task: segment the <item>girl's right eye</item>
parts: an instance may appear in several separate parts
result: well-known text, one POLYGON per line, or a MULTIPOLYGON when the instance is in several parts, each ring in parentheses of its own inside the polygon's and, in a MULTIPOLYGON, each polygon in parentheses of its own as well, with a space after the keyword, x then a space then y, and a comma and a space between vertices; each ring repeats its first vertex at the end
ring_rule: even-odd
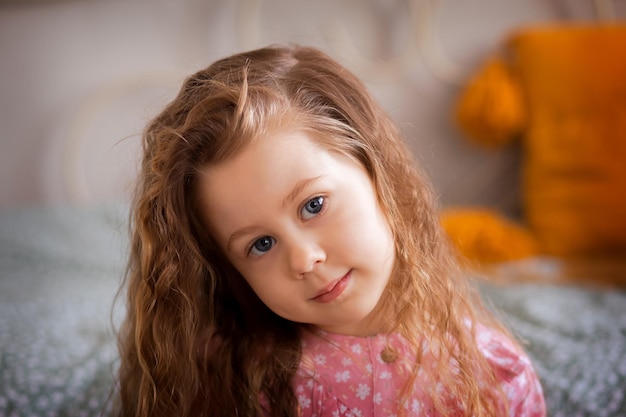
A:
POLYGON ((275 239, 270 236, 263 236, 255 241, 252 245, 249 250, 249 254, 255 256, 260 256, 267 252, 272 248, 275 243, 275 239))

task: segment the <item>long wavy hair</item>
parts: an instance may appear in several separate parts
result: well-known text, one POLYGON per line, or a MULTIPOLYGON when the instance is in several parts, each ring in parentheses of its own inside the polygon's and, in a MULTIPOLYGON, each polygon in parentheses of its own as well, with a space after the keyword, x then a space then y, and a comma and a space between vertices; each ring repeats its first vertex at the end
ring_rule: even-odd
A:
POLYGON ((433 379, 431 397, 442 415, 449 414, 451 405, 473 416, 500 416, 507 403, 495 387, 495 377, 476 344, 470 323, 485 322, 498 327, 464 281, 440 227, 433 192, 396 127, 355 76, 317 49, 296 46, 265 48, 224 58, 187 78, 176 98, 147 126, 143 137, 144 155, 131 217, 131 251, 124 287, 127 299, 127 317, 118 335, 121 360, 118 378, 120 416, 296 416, 299 411, 291 383, 301 360, 300 336, 304 326, 278 317, 262 303, 222 253, 202 223, 198 208, 198 181, 200 169, 233 156, 250 141, 290 123, 310 133, 327 147, 356 159, 371 176, 380 204, 394 234, 396 255, 395 269, 378 306, 393 317, 385 331, 402 333, 413 345, 417 355, 416 376, 425 340, 437 359, 435 367, 421 369, 433 379))

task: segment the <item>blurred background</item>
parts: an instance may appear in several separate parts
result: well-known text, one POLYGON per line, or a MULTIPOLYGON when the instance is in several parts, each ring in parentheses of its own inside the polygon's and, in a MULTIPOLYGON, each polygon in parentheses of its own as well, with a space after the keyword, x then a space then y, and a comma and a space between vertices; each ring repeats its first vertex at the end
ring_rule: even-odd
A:
POLYGON ((360 76, 402 129, 416 156, 430 176, 444 204, 484 204, 513 213, 519 203, 519 168, 515 146, 493 152, 477 148, 466 141, 453 123, 452 110, 461 86, 481 62, 496 50, 510 32, 523 27, 545 23, 587 21, 626 15, 626 1, 554 0, 411 0, 230 0, 0 0, 0 207, 97 204, 110 201, 126 201, 130 195, 138 159, 141 130, 147 121, 174 96, 184 77, 226 55, 274 43, 295 43, 312 45, 323 49, 360 76))

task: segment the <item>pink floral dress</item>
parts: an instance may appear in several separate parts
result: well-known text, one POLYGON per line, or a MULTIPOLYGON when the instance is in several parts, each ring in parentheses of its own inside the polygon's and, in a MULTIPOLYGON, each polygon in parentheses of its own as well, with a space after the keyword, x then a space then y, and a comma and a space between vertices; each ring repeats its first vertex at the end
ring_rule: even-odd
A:
MULTIPOLYGON (((411 395, 403 404, 399 404, 403 387, 411 373, 411 366, 405 357, 411 357, 408 345, 402 337, 396 334, 359 337, 327 333, 321 333, 322 337, 308 333, 303 340, 303 358, 294 383, 302 417, 335 417, 343 416, 358 417, 396 417, 399 409, 403 409, 402 416, 437 416, 432 407, 432 402, 421 388, 419 373, 411 395)), ((477 333, 478 344, 488 361, 493 367, 505 393, 509 397, 510 417, 544 417, 546 412, 542 389, 539 381, 527 356, 501 334, 481 326, 477 333)))

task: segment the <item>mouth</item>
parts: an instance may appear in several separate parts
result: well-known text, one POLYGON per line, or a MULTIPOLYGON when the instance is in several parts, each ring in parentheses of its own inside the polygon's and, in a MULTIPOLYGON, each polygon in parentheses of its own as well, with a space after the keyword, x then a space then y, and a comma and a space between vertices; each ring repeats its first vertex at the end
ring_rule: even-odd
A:
POLYGON ((351 270, 341 278, 337 280, 332 282, 327 286, 316 294, 311 300, 323 303, 327 303, 333 301, 341 295, 345 289, 348 283, 351 276, 351 270))

